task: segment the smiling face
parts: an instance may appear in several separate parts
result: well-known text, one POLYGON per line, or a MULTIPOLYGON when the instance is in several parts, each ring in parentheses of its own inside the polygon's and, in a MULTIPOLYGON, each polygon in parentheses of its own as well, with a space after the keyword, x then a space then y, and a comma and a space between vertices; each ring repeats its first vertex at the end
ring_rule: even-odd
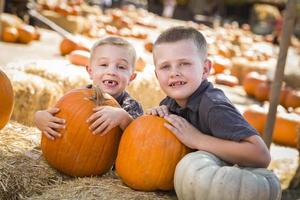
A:
POLYGON ((162 89, 168 96, 174 99, 181 107, 185 107, 188 99, 197 89, 200 85, 202 81, 207 78, 210 68, 210 62, 206 60, 194 43, 193 40, 188 40, 180 40, 176 42, 167 42, 156 45, 153 53, 154 57, 155 69, 156 75, 162 89))
POLYGON ((88 70, 89 73, 94 85, 98 85, 102 90, 102 91, 107 93, 111 95, 116 98, 123 92, 130 82, 132 80, 136 77, 133 71, 134 60, 130 54, 127 48, 120 46, 108 44, 103 44, 105 45, 98 46, 94 49, 88 70))

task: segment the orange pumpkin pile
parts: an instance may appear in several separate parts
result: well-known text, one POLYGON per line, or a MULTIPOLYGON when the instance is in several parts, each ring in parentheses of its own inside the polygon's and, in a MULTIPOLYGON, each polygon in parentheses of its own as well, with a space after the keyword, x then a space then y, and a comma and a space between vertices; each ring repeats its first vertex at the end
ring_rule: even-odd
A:
POLYGON ((91 115, 95 106, 103 106, 107 105, 117 107, 119 106, 115 100, 107 94, 103 95, 98 90, 96 93, 96 98, 94 89, 75 89, 67 93, 59 100, 55 106, 59 108, 60 112, 56 116, 66 120, 66 128, 59 131, 63 137, 52 140, 43 135, 41 141, 41 146, 43 154, 45 158, 51 166, 64 173, 73 176, 84 177, 82 176, 101 175, 108 171, 112 166, 115 160, 120 137, 121 137, 121 131, 119 127, 114 128, 105 135, 94 135, 89 129, 89 124, 85 122, 91 115))
POLYGON ((19 42, 20 43, 27 44, 34 40, 39 40, 40 38, 40 34, 38 29, 30 25, 24 24, 21 25, 17 27, 11 26, 4 27, 2 31, 2 41, 6 42, 15 43, 19 42))
POLYGON ((156 116, 146 115, 138 118, 131 123, 125 130, 122 136, 119 147, 118 154, 116 161, 116 167, 117 173, 125 184, 134 189, 143 191, 166 190, 170 190, 174 188, 173 179, 175 168, 180 159, 187 153, 189 152, 189 149, 180 142, 168 129, 164 127, 165 119, 156 116))
POLYGON ((5 126, 10 119, 13 110, 14 100, 13 89, 10 81, 4 72, 0 69, 0 98, 1 96, 0 105, 0 130, 5 126))
MULTIPOLYGON (((300 128, 300 116, 296 114, 284 113, 278 113, 276 117, 275 126, 274 128, 272 140, 276 143, 293 147, 297 147, 298 140, 297 142, 297 140, 300 128)), ((262 136, 263 134, 267 116, 267 111, 264 109, 260 107, 256 106, 251 106, 247 109, 246 109, 243 115, 250 125, 252 125, 262 136)))

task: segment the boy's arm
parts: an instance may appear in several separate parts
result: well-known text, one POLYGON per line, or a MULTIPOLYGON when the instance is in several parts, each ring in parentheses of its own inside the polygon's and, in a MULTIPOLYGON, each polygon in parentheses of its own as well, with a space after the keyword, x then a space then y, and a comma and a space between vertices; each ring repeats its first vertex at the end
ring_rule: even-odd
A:
POLYGON ((267 167, 270 161, 270 155, 268 150, 266 146, 260 137, 256 135, 253 135, 242 140, 238 142, 237 141, 227 140, 215 137, 201 133, 201 132, 183 118, 179 116, 175 115, 164 116, 165 118, 171 124, 165 124, 165 126, 173 132, 177 137, 180 141, 190 148, 195 149, 207 151, 214 154, 225 161, 233 164, 237 164, 241 166, 254 167, 267 167))

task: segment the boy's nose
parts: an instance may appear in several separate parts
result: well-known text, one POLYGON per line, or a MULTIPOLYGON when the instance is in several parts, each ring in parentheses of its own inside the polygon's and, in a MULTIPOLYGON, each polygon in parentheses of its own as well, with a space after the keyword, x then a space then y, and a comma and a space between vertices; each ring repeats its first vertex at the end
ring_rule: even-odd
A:
POLYGON ((171 73, 169 74, 173 77, 178 76, 180 76, 180 72, 177 67, 172 67, 171 69, 171 73))

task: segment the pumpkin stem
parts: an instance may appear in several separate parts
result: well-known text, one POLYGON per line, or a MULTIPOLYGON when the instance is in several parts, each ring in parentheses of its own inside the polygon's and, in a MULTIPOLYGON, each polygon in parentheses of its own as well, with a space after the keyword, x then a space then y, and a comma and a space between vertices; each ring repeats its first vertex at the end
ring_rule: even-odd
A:
POLYGON ((95 102, 97 106, 102 105, 105 100, 104 94, 103 93, 99 86, 95 86, 94 88, 95 92, 94 94, 90 99, 94 101, 95 102))

